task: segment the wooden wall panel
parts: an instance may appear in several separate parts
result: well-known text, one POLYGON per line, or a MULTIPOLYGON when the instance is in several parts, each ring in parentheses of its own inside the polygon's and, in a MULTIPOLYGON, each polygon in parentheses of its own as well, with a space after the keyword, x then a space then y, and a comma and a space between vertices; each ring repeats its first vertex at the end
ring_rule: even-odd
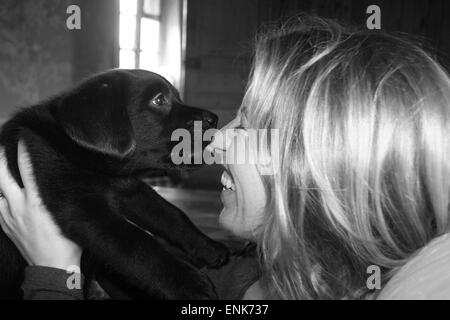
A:
MULTIPOLYGON (((406 32, 425 39, 436 48, 444 63, 450 51, 450 1, 446 0, 188 0, 187 32, 185 100, 189 103, 207 108, 218 114, 220 118, 219 125, 223 125, 233 117, 242 99, 248 75, 252 51, 252 41, 256 32, 272 21, 282 20, 304 12, 365 26, 367 17, 366 10, 369 5, 375 4, 380 6, 382 17, 382 28, 386 30, 406 32)), ((202 188, 220 187, 219 180, 221 171, 220 167, 207 167, 190 180, 191 187, 202 188)))
POLYGON ((424 39, 433 47, 444 56, 450 54, 450 3, 446 0, 326 0, 309 0, 305 1, 297 0, 283 0, 279 1, 265 0, 260 0, 258 3, 258 23, 263 24, 269 21, 283 19, 294 16, 299 13, 306 12, 316 14, 320 16, 332 18, 358 25, 365 26, 367 17, 366 8, 370 5, 374 4, 379 6, 381 10, 382 20, 382 29, 390 31, 395 31, 408 33, 424 39))
POLYGON ((256 32, 269 23, 286 19, 300 13, 311 13, 359 25, 365 26, 367 17, 366 10, 370 4, 380 5, 382 17, 382 28, 389 31, 405 32, 426 40, 429 45, 436 48, 444 63, 450 52, 450 2, 446 0, 281 0, 188 0, 187 42, 186 61, 186 87, 185 98, 189 103, 196 104, 215 110, 224 116, 222 124, 229 119, 240 103, 247 78, 251 56, 252 40, 256 32))
POLYGON ((251 44, 251 39, 254 35, 257 26, 256 13, 256 1, 231 0, 227 1, 217 0, 188 0, 187 34, 185 92, 185 101, 191 104, 205 107, 219 114, 221 120, 220 125, 229 121, 240 104, 250 66, 251 44))

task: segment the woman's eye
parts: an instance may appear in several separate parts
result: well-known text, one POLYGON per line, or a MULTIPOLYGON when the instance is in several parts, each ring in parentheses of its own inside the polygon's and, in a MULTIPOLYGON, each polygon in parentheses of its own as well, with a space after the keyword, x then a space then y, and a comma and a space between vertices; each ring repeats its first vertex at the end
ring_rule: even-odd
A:
POLYGON ((168 102, 165 96, 161 93, 160 93, 154 97, 151 101, 152 104, 156 106, 161 106, 168 103, 168 102))

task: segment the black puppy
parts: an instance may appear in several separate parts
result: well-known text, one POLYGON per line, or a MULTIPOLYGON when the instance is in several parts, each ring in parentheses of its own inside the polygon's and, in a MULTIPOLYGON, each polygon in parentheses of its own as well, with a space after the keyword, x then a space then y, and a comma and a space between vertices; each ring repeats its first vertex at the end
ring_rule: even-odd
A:
MULTIPOLYGON (((5 123, 0 134, 0 144, 4 147, 9 170, 19 185, 23 186, 17 164, 17 145, 19 140, 24 141, 31 158, 37 185, 43 202, 66 237, 80 245, 88 257, 86 269, 103 273, 95 275, 103 287, 114 287, 132 292, 131 296, 137 298, 178 299, 215 298, 214 288, 207 278, 188 262, 170 253, 158 238, 180 249, 198 265, 218 266, 226 261, 228 253, 227 247, 203 235, 181 211, 163 199, 140 179, 142 174, 150 175, 177 168, 171 162, 170 154, 174 143, 170 141, 172 131, 178 128, 193 130, 193 121, 203 121, 203 129, 217 126, 217 117, 208 111, 184 105, 175 89, 162 76, 142 70, 113 70, 92 77, 73 90, 40 104, 22 110, 5 123)), ((20 254, 4 233, 0 231, 0 298, 21 298, 20 290, 25 264, 20 254)))

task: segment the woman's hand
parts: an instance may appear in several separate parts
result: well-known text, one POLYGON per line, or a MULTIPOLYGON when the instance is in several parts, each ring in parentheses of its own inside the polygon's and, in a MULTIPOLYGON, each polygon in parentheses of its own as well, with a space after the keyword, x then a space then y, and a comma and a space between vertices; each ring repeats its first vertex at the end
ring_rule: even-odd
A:
POLYGON ((23 142, 18 143, 18 164, 24 188, 20 188, 8 170, 4 150, 0 148, 0 189, 1 193, 0 204, 0 224, 3 230, 14 243, 29 264, 64 269, 75 266, 79 267, 82 251, 80 247, 62 235, 60 230, 45 207, 39 195, 34 179, 33 170, 30 159, 23 142))

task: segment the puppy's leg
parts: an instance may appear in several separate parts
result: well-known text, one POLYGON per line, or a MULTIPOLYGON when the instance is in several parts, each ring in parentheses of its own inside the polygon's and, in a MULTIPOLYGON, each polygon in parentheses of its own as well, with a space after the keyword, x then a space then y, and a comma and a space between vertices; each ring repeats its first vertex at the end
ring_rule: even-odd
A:
POLYGON ((213 240, 202 233, 189 219, 182 211, 164 199, 155 191, 143 182, 138 182, 136 186, 126 191, 120 193, 120 208, 119 213, 137 225, 161 237, 170 243, 180 248, 193 258, 195 259, 199 266, 207 265, 213 267, 217 267, 227 263, 229 252, 227 247, 221 243, 213 240))
POLYGON ((93 255, 96 261, 117 275, 121 275, 121 279, 145 293, 146 298, 167 299, 212 299, 217 298, 214 287, 207 276, 192 266, 176 258, 170 254, 151 236, 143 232, 131 224, 127 223, 124 219, 110 212, 106 215, 104 210, 100 216, 98 212, 90 212, 84 211, 75 213, 78 218, 70 224, 66 223, 60 224, 62 230, 65 235, 85 248, 89 248, 89 252, 93 255), (89 218, 95 215, 95 219, 89 218))

